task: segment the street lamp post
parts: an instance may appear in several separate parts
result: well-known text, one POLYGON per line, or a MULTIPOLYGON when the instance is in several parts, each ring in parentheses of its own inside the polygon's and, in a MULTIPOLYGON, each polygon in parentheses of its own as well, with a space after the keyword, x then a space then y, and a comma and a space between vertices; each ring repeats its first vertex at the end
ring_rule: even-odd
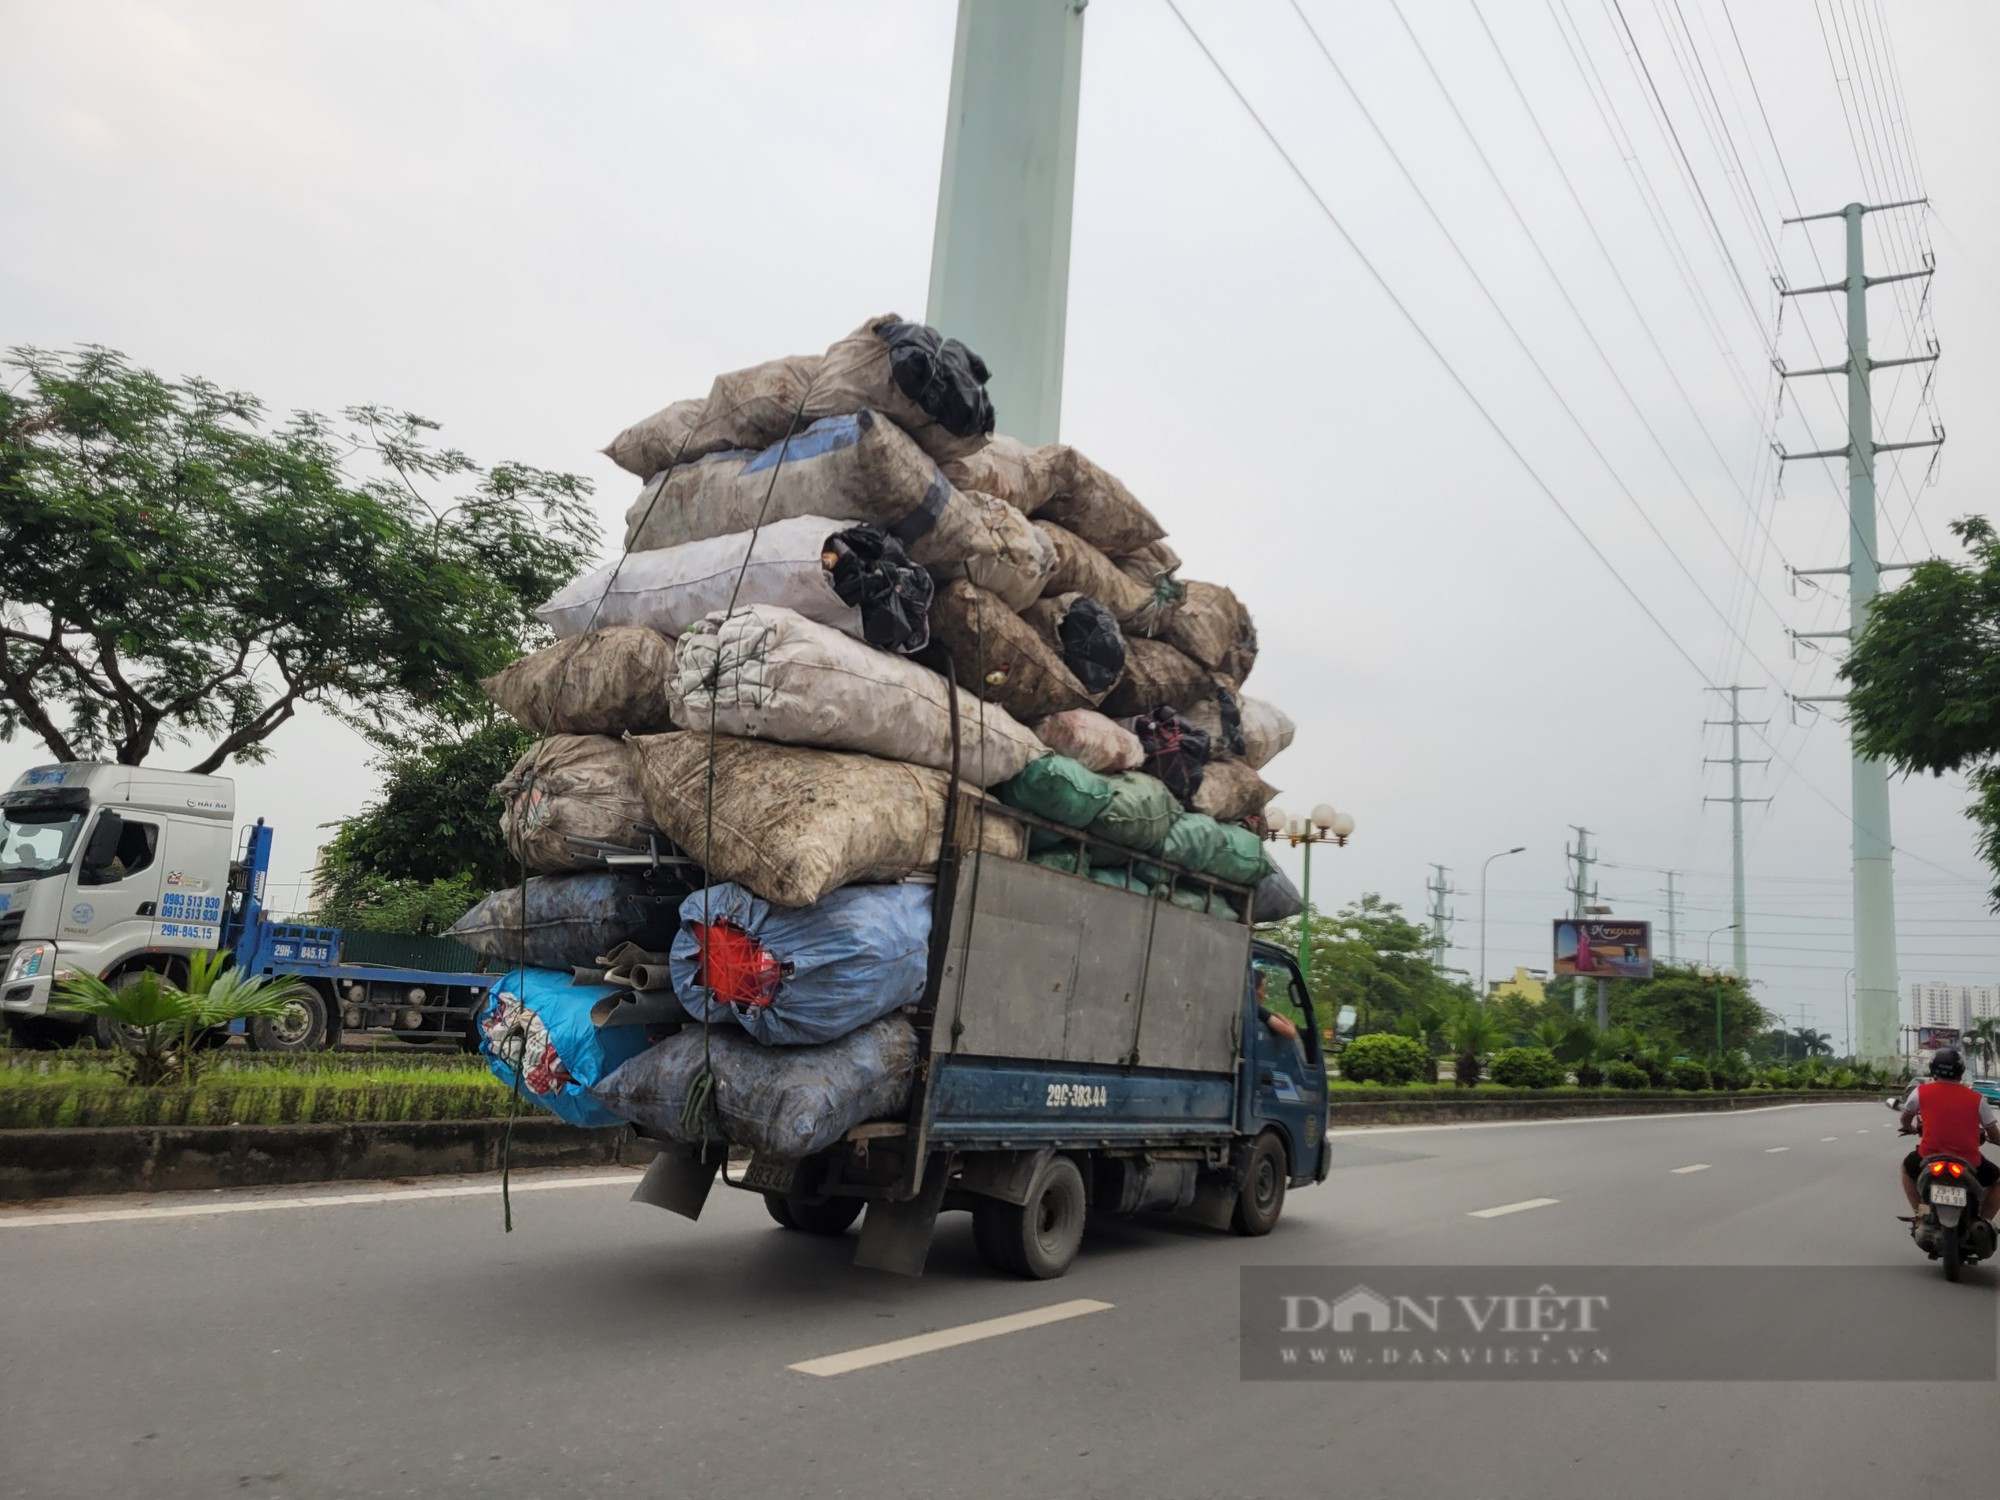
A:
POLYGON ((1843 1004, 1844 1046, 1850 1064, 1853 1060, 1851 1004, 1851 982, 1856 971, 1852 967, 1844 973, 1843 986, 1843 1004))
POLYGON ((1495 859, 1524 852, 1526 846, 1517 846, 1488 856, 1482 864, 1480 882, 1480 973, 1478 999, 1483 1003, 1487 998, 1487 879, 1491 864, 1495 859))
POLYGON ((1712 944, 1714 936, 1721 932, 1735 930, 1737 924, 1731 923, 1712 930, 1708 933, 1704 947, 1704 961, 1698 971, 1701 976, 1714 982, 1715 1047, 1716 1057, 1719 1063, 1723 1054, 1723 1030, 1722 1013, 1723 979, 1735 977, 1735 970, 1727 965, 1719 971, 1712 966, 1712 944))
POLYGON ((1302 978, 1310 991, 1310 943, 1311 937, 1310 870, 1311 850, 1314 843, 1329 842, 1342 848, 1354 831, 1355 819, 1323 802, 1313 808, 1310 816, 1290 816, 1274 805, 1265 810, 1265 838, 1274 841, 1283 840, 1295 847, 1304 846, 1301 924, 1298 957, 1302 978))

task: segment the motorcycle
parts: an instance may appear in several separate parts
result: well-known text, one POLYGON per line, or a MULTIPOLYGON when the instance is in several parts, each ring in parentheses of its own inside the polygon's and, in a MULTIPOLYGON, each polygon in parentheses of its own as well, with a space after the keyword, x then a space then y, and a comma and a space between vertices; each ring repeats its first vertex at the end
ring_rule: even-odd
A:
MULTIPOLYGON (((1955 1157, 1939 1154, 1921 1158, 1917 1181, 1920 1210, 1912 1223, 1912 1237, 1931 1259, 1940 1261, 1947 1281, 1959 1282, 1963 1267, 1994 1256, 1996 1248, 1995 1226, 1980 1216, 1982 1194, 1972 1167, 1955 1157)), ((1902 1134, 1920 1134, 1920 1116, 1913 1126, 1903 1127, 1902 1134)), ((1903 1100, 1890 1097, 1885 1103, 1900 1114, 1903 1100)))

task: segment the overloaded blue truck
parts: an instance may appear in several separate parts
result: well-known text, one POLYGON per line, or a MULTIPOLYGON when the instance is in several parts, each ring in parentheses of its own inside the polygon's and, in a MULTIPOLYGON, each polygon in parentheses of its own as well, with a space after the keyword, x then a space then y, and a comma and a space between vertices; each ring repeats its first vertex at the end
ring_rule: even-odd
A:
POLYGON ((108 1046, 120 1042, 116 1026, 62 1010, 53 993, 64 974, 89 971, 117 987, 147 970, 184 974, 188 954, 205 950, 230 951, 238 966, 254 973, 297 977, 305 988, 281 1015, 250 1022, 246 1040, 261 1051, 290 1052, 333 1046, 347 1033, 377 1028, 413 1040, 473 1042, 472 1017, 494 983, 471 951, 454 940, 313 926, 272 919, 264 906, 274 831, 261 820, 236 833, 234 785, 230 778, 101 763, 71 763, 30 768, 0 799, 0 1015, 18 1040, 55 1046, 92 1035, 108 1046))
POLYGON ((907 1108, 896 1117, 859 1124, 831 1148, 799 1160, 747 1158, 704 1144, 665 1141, 635 1196, 693 1219, 716 1181, 762 1194, 779 1224, 808 1233, 843 1234, 866 1210, 855 1263, 911 1275, 920 1274, 939 1212, 969 1210, 980 1255, 994 1268, 1037 1279, 1062 1275, 1079 1250, 1087 1212, 1167 1212, 1253 1236, 1271 1231, 1291 1189, 1323 1182, 1328 1171, 1326 1064, 1312 1001, 1289 954, 1254 937, 1251 890, 1147 860, 1169 895, 1180 879, 1222 892, 1241 915, 1231 921, 1091 877, 1134 860, 1132 853, 1013 809, 987 803, 982 815, 1020 820, 1047 842, 1076 845, 1078 873, 963 847, 949 836, 938 873, 927 988, 913 1016, 919 1055, 907 1108))

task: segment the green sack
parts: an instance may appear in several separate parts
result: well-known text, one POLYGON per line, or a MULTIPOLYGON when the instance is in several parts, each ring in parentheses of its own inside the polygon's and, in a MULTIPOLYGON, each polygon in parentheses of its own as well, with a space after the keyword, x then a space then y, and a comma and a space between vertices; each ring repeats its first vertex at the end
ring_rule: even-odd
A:
POLYGON ((996 789, 999 799, 1007 805, 1065 826, 1085 828, 1106 811, 1114 796, 1113 782, 1069 757, 1050 754, 1030 763, 1017 775, 996 789))
POLYGON ((1175 889, 1170 899, 1174 905, 1208 914, 1215 917, 1233 921, 1238 919, 1239 913, 1221 894, 1205 886, 1182 885, 1175 889))
POLYGON ((1160 859, 1188 870, 1214 874, 1216 863, 1227 856, 1228 850, 1223 828, 1214 818, 1204 814, 1183 814, 1176 822, 1158 851, 1160 859))
POLYGON ((1223 850, 1212 862, 1200 867, 1206 873, 1235 884, 1253 886, 1269 872, 1271 867, 1261 839, 1249 829, 1237 824, 1217 824, 1223 843, 1223 850))
POLYGON ((1094 868, 1091 872, 1091 879, 1101 884, 1143 895, 1152 895, 1152 885, 1136 874, 1128 874, 1125 869, 1115 866, 1094 868))
MULTIPOLYGON (((1142 773, 1130 772, 1103 779, 1111 787, 1111 797, 1101 813, 1087 826, 1087 833, 1123 848, 1144 853, 1157 853, 1181 815, 1179 802, 1162 782, 1142 773)), ((1107 853, 1096 856, 1107 862, 1117 857, 1107 853)))
POLYGON ((1064 847, 1048 849, 1030 854, 1030 862, 1067 873, 1078 874, 1087 873, 1091 870, 1087 860, 1073 843, 1064 847))

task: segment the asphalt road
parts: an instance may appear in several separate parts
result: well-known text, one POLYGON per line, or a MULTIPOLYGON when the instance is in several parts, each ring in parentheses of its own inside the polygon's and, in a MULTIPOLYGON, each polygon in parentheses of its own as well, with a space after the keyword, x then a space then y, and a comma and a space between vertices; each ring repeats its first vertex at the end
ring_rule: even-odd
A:
POLYGON ((1294 1194, 1274 1235, 1250 1241, 1159 1221, 1095 1224, 1075 1269, 1053 1284, 995 1279, 976 1258, 965 1215, 944 1219, 926 1277, 914 1283, 849 1267, 853 1238, 827 1242, 776 1229, 755 1197, 718 1188, 700 1225, 629 1202, 622 1173, 541 1177, 517 1197, 509 1236, 491 1182, 353 1188, 78 1202, 0 1213, 0 1493, 37 1497, 572 1495, 751 1496, 1539 1497, 1880 1496, 1988 1488, 1994 1384, 1679 1382, 1249 1383, 1239 1379, 1239 1267, 1250 1264, 1627 1265, 1877 1264, 1896 1268, 1916 1340, 1938 1319, 1995 1319, 1992 1267, 1952 1287, 1908 1243, 1891 1174, 1903 1148, 1879 1103, 1637 1120, 1376 1130, 1338 1135, 1341 1164, 1324 1186, 1294 1194), (824 1377, 790 1370, 797 1363, 1083 1299, 1108 1307, 824 1377), (1487 1218, 1475 1212, 1539 1199, 1556 1201, 1487 1218))

